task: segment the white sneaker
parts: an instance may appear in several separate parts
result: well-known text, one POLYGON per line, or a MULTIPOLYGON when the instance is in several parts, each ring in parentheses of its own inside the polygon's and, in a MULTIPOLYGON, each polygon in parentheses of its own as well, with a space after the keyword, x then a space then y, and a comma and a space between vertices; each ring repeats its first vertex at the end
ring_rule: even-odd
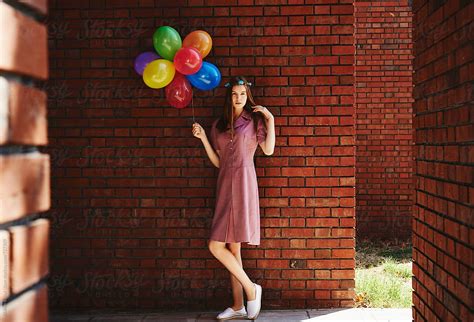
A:
POLYGON ((262 289, 261 285, 254 283, 254 284, 256 288, 256 297, 254 300, 248 301, 247 302, 248 318, 251 319, 256 319, 258 316, 260 312, 261 307, 262 289))
POLYGON ((218 315, 217 318, 219 320, 225 320, 232 319, 238 317, 247 317, 247 313, 244 305, 241 310, 235 311, 230 307, 229 307, 218 315))

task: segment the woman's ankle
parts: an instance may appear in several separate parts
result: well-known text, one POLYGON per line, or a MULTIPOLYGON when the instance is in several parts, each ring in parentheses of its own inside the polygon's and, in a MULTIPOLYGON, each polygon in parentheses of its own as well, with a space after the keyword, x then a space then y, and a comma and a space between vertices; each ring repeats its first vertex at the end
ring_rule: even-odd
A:
POLYGON ((232 305, 232 309, 235 311, 238 311, 242 309, 243 307, 244 309, 244 305, 236 306, 235 304, 233 307, 232 305))
POLYGON ((252 290, 253 294, 252 295, 247 297, 249 302, 250 301, 257 299, 256 298, 256 285, 253 283, 252 282, 253 288, 253 292, 252 290))

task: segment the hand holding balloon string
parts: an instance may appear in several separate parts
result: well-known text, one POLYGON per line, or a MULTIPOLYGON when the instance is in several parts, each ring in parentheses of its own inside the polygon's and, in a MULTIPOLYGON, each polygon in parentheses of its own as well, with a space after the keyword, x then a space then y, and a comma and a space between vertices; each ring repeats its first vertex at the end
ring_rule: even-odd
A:
POLYGON ((194 136, 202 140, 207 137, 205 131, 202 126, 198 123, 193 123, 193 129, 192 131, 194 136))

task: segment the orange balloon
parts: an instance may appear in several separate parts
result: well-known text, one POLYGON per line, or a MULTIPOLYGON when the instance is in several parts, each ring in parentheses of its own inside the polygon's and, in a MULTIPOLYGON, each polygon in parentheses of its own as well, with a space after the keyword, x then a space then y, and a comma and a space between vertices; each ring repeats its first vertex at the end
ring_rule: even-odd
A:
POLYGON ((209 53, 211 51, 212 45, 212 40, 210 35, 206 32, 202 30, 197 30, 188 34, 185 38, 182 44, 182 47, 193 47, 197 49, 201 54, 202 58, 206 57, 209 53))

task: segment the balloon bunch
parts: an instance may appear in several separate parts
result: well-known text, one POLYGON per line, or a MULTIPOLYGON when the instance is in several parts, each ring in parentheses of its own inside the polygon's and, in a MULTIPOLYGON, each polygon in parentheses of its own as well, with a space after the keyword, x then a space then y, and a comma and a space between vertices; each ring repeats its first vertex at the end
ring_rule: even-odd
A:
POLYGON ((193 94, 192 86, 202 90, 211 90, 218 86, 221 80, 221 74, 218 68, 213 64, 202 60, 210 53, 212 46, 212 41, 211 37, 207 32, 200 30, 193 31, 187 35, 183 42, 177 30, 169 26, 162 26, 157 29, 153 35, 153 45, 158 55, 154 52, 144 52, 137 56, 135 60, 135 71, 142 76, 145 84, 151 88, 156 89, 165 87, 166 98, 171 105, 177 108, 184 108, 191 102, 193 94))

